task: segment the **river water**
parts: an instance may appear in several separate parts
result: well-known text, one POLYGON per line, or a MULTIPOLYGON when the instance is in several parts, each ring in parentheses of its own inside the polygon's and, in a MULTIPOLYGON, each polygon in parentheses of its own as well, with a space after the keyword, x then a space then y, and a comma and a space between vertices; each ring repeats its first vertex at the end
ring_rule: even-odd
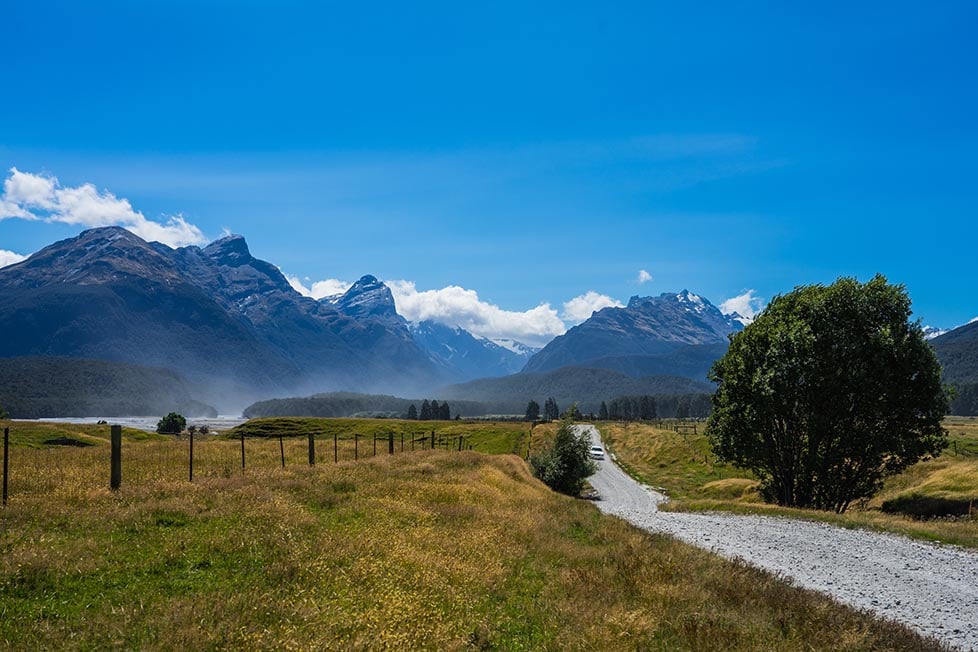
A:
MULTIPOLYGON (((163 416, 123 417, 99 417, 53 417, 29 420, 23 421, 29 421, 63 423, 94 424, 101 420, 113 425, 120 425, 149 432, 156 432, 157 424, 163 416)), ((187 418, 187 425, 194 425, 198 427, 207 425, 211 432, 228 430, 248 420, 239 416, 221 415, 216 418, 187 418)))

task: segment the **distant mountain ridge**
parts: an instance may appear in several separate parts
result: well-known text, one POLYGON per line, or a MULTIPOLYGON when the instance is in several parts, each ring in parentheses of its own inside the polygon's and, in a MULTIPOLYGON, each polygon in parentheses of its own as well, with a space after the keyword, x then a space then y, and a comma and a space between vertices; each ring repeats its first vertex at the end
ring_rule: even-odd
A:
POLYGON ((452 327, 436 322, 428 320, 410 324, 409 328, 416 341, 449 374, 462 381, 483 377, 497 377, 519 372, 525 365, 529 358, 536 350, 516 342, 505 347, 485 338, 480 338, 459 327, 452 327))
POLYGON ((258 397, 306 388, 383 389, 430 386, 443 378, 433 363, 416 344, 404 324, 396 324, 375 313, 357 314, 357 285, 346 294, 342 309, 299 295, 275 266, 253 257, 241 236, 227 236, 205 247, 170 248, 158 243, 147 243, 123 228, 106 226, 48 246, 24 261, 0 270, 0 356, 49 355, 74 356, 156 366, 176 370, 207 388, 206 402, 236 401, 240 406, 258 397))
POLYGON ((318 301, 298 293, 275 265, 253 257, 243 236, 229 235, 202 247, 173 248, 145 240, 118 226, 93 229, 45 247, 24 261, 0 269, 0 357, 61 356, 160 367, 173 370, 194 382, 205 394, 200 399, 229 410, 268 396, 335 390, 423 394, 433 386, 491 375, 503 375, 518 370, 534 350, 514 341, 504 347, 461 330, 429 322, 410 324, 398 314, 391 289, 374 276, 365 275, 343 294, 318 301))
POLYGON ((736 313, 724 314, 708 300, 687 290, 676 293, 664 293, 656 297, 632 297, 626 307, 608 307, 594 313, 590 318, 556 338, 530 359, 522 372, 527 373, 548 371, 567 366, 614 369, 630 375, 669 374, 704 380, 710 364, 726 350, 729 334, 742 330, 747 320, 736 313))

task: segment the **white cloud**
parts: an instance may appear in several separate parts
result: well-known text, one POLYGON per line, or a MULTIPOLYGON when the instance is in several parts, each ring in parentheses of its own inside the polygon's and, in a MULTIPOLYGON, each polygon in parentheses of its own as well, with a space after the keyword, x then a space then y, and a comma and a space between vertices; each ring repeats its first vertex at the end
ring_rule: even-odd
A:
POLYGON ((450 286, 436 290, 418 291, 414 282, 402 280, 385 282, 392 291, 399 314, 411 321, 433 320, 451 326, 458 326, 478 336, 494 339, 513 339, 535 346, 542 346, 558 335, 564 334, 566 327, 556 311, 547 302, 525 311, 508 311, 480 299, 477 292, 457 286, 450 286))
POLYGON ((640 284, 644 284, 650 282, 654 280, 653 276, 647 271, 645 269, 641 269, 638 274, 637 281, 640 284))
MULTIPOLYGON (((328 279, 314 282, 310 286, 306 286, 301 279, 295 276, 291 276, 286 274, 286 278, 292 287, 301 294, 318 300, 326 297, 344 293, 352 286, 352 283, 335 279, 328 279)), ((310 281, 307 277, 306 282, 310 281)))
MULTIPOLYGON (((515 340, 531 346, 543 346, 555 337, 564 333, 568 324, 576 324, 590 317, 593 312, 609 306, 622 307, 622 303, 608 296, 591 291, 565 302, 562 315, 547 302, 525 311, 509 311, 480 299, 477 292, 457 286, 448 286, 440 289, 419 291, 412 280, 384 281, 392 292, 398 313, 411 323, 429 320, 451 326, 458 326, 477 336, 493 340, 515 340)), ((310 283, 310 279, 284 274, 293 289, 306 296, 317 299, 346 292, 353 284, 335 278, 310 283)))
POLYGON ((763 298, 755 296, 755 290, 749 289, 742 294, 726 300, 721 303, 719 307, 724 314, 730 314, 734 312, 749 320, 753 319, 767 304, 763 298))
POLYGON ((564 310, 562 317, 565 321, 573 323, 579 323, 589 318, 593 313, 606 307, 623 307, 624 304, 608 296, 593 291, 589 291, 584 294, 576 297, 564 303, 564 310))
POLYGON ((0 250, 0 268, 8 266, 26 259, 27 257, 11 251, 4 250, 0 250))
POLYGON ((93 185, 88 183, 75 187, 63 187, 56 177, 30 174, 11 167, 9 178, 4 181, 4 193, 0 200, 0 219, 15 218, 63 223, 91 228, 116 225, 121 226, 148 241, 157 241, 173 247, 206 243, 207 239, 197 226, 188 223, 182 215, 169 216, 164 223, 148 220, 141 212, 134 210, 127 199, 117 197, 109 191, 100 191, 93 185))

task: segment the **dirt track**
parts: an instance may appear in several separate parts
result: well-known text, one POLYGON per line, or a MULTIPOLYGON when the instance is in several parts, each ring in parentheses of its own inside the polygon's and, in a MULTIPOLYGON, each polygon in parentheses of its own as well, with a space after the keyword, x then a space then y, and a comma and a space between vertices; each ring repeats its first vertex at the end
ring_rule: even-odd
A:
MULTIPOLYGON (((602 511, 619 516, 641 528, 669 534, 729 558, 738 558, 789 578, 797 585, 824 592, 844 603, 874 611, 880 615, 907 624, 919 632, 964 650, 978 650, 978 553, 954 546, 925 543, 894 535, 843 529, 828 524, 782 518, 715 513, 695 514, 658 511, 657 505, 667 499, 634 481, 609 459, 599 462, 599 470, 589 480, 601 498, 595 502, 602 511)), ((588 430, 594 442, 600 440, 595 426, 577 426, 588 430)))

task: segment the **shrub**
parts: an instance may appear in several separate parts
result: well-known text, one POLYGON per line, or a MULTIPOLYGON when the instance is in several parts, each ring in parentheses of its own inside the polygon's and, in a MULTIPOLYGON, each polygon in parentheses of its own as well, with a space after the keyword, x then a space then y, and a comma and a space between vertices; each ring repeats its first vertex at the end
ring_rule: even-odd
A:
POLYGON ((552 489, 565 494, 575 496, 579 495, 587 478, 595 472, 597 468, 590 456, 590 439, 585 433, 574 428, 570 419, 563 420, 556 434, 553 444, 531 459, 531 466, 535 475, 552 489))
POLYGON ((182 432, 186 426, 186 419, 181 415, 175 412, 171 412, 159 421, 157 427, 157 433, 162 434, 178 434, 182 432))

